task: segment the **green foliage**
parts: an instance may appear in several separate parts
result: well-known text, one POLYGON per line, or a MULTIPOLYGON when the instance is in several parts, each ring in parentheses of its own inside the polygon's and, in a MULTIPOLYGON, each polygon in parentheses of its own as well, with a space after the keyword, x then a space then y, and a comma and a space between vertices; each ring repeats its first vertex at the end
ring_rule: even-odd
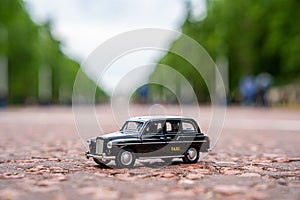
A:
MULTIPOLYGON (((31 19, 23 5, 23 1, 19 0, 0 0, 0 56, 6 58, 8 67, 8 95, 7 99, 8 103, 71 103, 73 84, 75 80, 77 72, 80 67, 78 63, 72 60, 63 54, 60 49, 60 42, 55 39, 51 33, 51 23, 47 23, 42 25, 36 25, 31 19), (44 88, 40 87, 44 84, 44 88)), ((106 96, 102 90, 98 90, 97 97, 102 97, 106 96)))
MULTIPOLYGON (((184 77, 194 89, 196 94, 199 101, 208 101, 208 91, 205 83, 202 77, 199 73, 188 61, 181 57, 177 55, 170 52, 170 53, 161 60, 160 64, 166 65, 171 67, 184 77)), ((150 78, 152 80, 161 80, 157 82, 163 83, 165 78, 169 80, 166 81, 172 81, 176 86, 176 91, 180 94, 182 93, 180 85, 181 83, 179 77, 169 77, 168 71, 165 73, 158 65, 155 70, 152 74, 150 78)), ((150 87, 151 91, 158 95, 163 97, 163 99, 168 99, 168 101, 175 102, 174 94, 170 93, 167 88, 162 85, 153 85, 150 87)), ((180 39, 175 42, 173 47, 182 44, 180 39)))
MULTIPOLYGON (((273 75, 276 84, 280 84, 292 81, 300 77, 300 12, 300 1, 296 0, 252 0, 248 1, 240 0, 211 0, 207 2, 207 18, 196 22, 189 12, 186 22, 182 26, 182 31, 186 34, 199 42, 209 53, 214 59, 220 56, 224 56, 228 59, 229 67, 229 87, 230 91, 234 91, 238 86, 239 81, 243 76, 251 74, 255 75, 261 72, 267 72, 273 75)), ((187 64, 179 61, 177 57, 169 53, 160 62, 168 65, 177 69, 184 74, 193 73, 192 71, 185 71, 187 64)), ((198 84, 194 85, 195 91, 203 91, 202 85, 198 84)), ((172 49, 176 45, 181 45, 184 49, 184 44, 180 44, 180 39, 174 42, 172 49)), ((153 76, 160 73, 155 70, 153 76)))

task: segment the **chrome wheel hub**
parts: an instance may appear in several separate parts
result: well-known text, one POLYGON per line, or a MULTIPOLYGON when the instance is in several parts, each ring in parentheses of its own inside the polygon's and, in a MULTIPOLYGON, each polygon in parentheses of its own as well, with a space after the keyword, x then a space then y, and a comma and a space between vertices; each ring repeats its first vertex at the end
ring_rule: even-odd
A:
POLYGON ((133 158, 131 153, 127 151, 126 151, 122 153, 121 157, 121 161, 123 165, 129 165, 132 161, 133 158))
POLYGON ((195 160, 197 156, 197 152, 195 148, 190 148, 187 153, 187 155, 188 159, 192 161, 195 160))

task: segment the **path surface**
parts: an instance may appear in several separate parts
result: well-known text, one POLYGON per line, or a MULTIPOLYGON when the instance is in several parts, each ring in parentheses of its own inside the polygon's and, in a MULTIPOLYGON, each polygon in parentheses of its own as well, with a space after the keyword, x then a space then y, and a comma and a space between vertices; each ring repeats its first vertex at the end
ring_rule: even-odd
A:
MULTIPOLYGON (((52 199, 56 200, 75 199, 198 199, 300 199, 300 109, 265 109, 232 107, 228 108, 223 132, 213 151, 203 158, 197 164, 189 165, 183 164, 179 159, 167 166, 160 160, 148 160, 138 161, 133 169, 114 169, 114 162, 110 163, 111 168, 101 168, 94 164, 92 160, 88 160, 83 156, 86 150, 77 134, 71 107, 28 107, 24 108, 9 108, 0 110, 0 199, 52 199)), ((106 132, 115 131, 118 127, 115 121, 121 121, 125 116, 119 116, 114 120, 108 105, 99 105, 95 110, 102 129, 106 132)), ((210 107, 200 107, 200 115, 199 120, 202 128, 205 132, 208 130, 211 113, 210 107)), ((136 115, 155 114, 155 108, 150 109, 146 106, 132 106, 130 115, 136 115)), ((178 114, 178 108, 174 106, 168 106, 164 108, 167 114, 178 114)), ((90 126, 85 128, 89 134, 79 133, 80 137, 84 139, 95 134, 90 126)), ((191 106, 184 109, 188 112, 193 112, 196 108, 191 106)), ((82 114, 82 119, 89 117, 82 114)))

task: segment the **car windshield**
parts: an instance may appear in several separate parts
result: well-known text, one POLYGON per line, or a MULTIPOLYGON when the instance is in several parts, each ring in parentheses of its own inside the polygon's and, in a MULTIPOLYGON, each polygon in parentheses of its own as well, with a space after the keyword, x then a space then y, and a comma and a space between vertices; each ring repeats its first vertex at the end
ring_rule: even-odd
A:
POLYGON ((124 133, 133 132, 140 132, 141 129, 143 124, 142 122, 132 121, 127 121, 123 126, 121 130, 120 131, 124 133))

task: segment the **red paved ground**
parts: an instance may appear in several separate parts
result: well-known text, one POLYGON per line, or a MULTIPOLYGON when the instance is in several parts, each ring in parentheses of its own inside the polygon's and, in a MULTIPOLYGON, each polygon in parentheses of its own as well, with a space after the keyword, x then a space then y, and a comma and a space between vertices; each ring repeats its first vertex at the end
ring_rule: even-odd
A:
MULTIPOLYGON (((83 156, 86 150, 77 134, 71 107, 29 107, 25 108, 10 108, 0 110, 0 199, 88 199, 164 199, 169 198, 194 199, 300 199, 300 109, 265 109, 232 107, 228 108, 223 132, 214 150, 196 164, 192 165, 183 164, 180 160, 174 160, 173 165, 165 166, 161 160, 150 160, 138 161, 133 169, 115 169, 113 161, 109 164, 112 168, 103 169, 94 164, 92 160, 88 160, 83 156)), ((127 111, 116 113, 117 117, 114 121, 109 105, 99 105, 95 109, 99 123, 104 132, 114 131, 119 128, 116 122, 120 123, 126 116, 127 111)), ((88 137, 97 135, 96 129, 89 118, 83 111, 88 110, 84 107, 79 118, 91 123, 91 125, 82 123, 80 137, 84 140, 88 137)), ((129 112, 131 116, 138 115, 157 114, 162 111, 160 106, 153 107, 136 105, 130 107, 129 112)), ((202 130, 207 132, 211 115, 211 109, 207 106, 201 106, 199 120, 202 130)), ((180 109, 175 106, 164 106, 165 112, 170 115, 180 113, 180 109)), ((193 114, 197 107, 190 106, 183 108, 185 115, 193 114)))

